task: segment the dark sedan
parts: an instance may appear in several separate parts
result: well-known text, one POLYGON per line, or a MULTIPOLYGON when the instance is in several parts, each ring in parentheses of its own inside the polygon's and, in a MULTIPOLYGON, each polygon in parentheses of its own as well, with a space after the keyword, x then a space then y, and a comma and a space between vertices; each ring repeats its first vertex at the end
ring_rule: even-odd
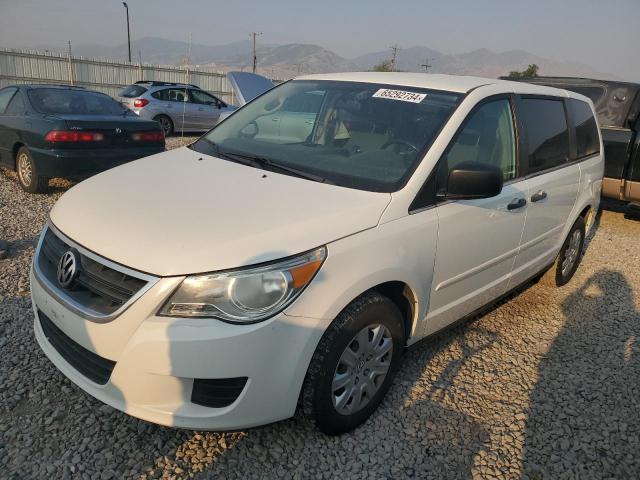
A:
POLYGON ((0 165, 16 170, 19 181, 24 190, 34 193, 46 191, 49 178, 56 177, 81 179, 121 164, 166 150, 164 135, 156 121, 143 120, 107 95, 79 87, 47 85, 16 85, 0 89, 0 165))

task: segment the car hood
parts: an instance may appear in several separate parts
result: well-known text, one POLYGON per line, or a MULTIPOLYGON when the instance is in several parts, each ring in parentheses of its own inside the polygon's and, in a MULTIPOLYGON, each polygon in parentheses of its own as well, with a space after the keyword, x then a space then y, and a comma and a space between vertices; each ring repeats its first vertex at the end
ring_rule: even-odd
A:
POLYGON ((184 147, 141 159, 105 172, 78 184, 64 194, 51 211, 51 221, 63 233, 82 246, 108 259, 137 270, 161 276, 181 275, 234 268, 273 260, 309 250, 343 237, 375 226, 391 198, 390 194, 368 192, 325 184, 250 167, 202 154, 184 147))
POLYGON ((236 97, 236 102, 238 106, 242 106, 268 90, 274 87, 273 82, 267 78, 263 76, 249 72, 234 71, 227 73, 227 77, 236 97))

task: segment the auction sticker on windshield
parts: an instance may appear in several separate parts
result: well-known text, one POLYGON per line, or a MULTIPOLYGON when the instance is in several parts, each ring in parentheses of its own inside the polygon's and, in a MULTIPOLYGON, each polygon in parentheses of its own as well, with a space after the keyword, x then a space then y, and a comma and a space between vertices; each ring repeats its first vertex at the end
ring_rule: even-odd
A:
POLYGON ((378 98, 384 98, 389 99, 409 102, 414 103, 419 103, 426 98, 427 94, 423 94, 407 91, 396 90, 390 89, 380 89, 371 97, 378 98))

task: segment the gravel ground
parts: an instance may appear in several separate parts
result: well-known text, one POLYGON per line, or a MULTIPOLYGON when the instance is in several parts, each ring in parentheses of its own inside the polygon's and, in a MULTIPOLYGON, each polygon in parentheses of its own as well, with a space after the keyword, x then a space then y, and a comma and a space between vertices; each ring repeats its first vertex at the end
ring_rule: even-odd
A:
MULTIPOLYGON (((32 317, 27 273, 38 234, 54 201, 69 187, 69 182, 55 181, 49 195, 31 195, 21 192, 12 173, 0 172, 0 235, 10 242, 8 259, 0 261, 0 478, 20 479, 41 478, 140 478, 367 478, 638 478, 640 474, 640 298, 640 222, 625 219, 621 213, 605 211, 576 276, 565 288, 555 289, 539 284, 528 287, 479 318, 440 335, 410 351, 386 401, 370 421, 356 431, 336 438, 322 436, 301 416, 251 431, 222 434, 171 429, 136 420, 94 400, 61 375, 39 350, 32 334, 32 317)), ((173 147, 182 140, 172 138, 167 143, 173 147)))

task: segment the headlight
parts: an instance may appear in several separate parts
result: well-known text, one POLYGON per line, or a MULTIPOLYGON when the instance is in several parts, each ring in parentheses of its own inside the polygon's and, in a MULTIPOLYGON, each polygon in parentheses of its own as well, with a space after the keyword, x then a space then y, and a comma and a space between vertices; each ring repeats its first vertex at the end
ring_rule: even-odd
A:
POLYGON ((296 298, 309 283, 318 271, 326 256, 326 248, 322 247, 313 251, 268 265, 226 272, 188 276, 160 311, 160 315, 182 317, 211 317, 235 323, 250 323, 263 320, 280 312, 296 298))

